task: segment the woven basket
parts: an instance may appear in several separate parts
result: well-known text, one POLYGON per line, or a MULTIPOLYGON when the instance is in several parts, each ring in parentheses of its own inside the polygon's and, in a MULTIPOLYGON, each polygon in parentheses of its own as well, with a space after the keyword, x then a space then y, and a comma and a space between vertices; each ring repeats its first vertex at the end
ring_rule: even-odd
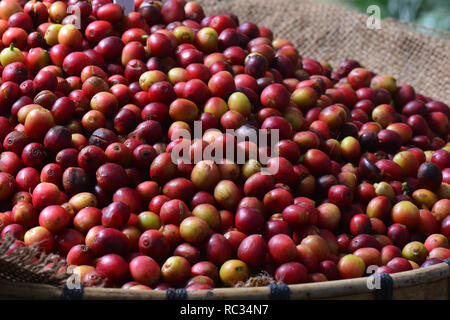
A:
POLYGON ((126 291, 122 289, 88 288, 79 291, 75 290, 69 290, 65 287, 44 284, 22 283, 0 280, 0 299, 57 299, 120 300, 155 299, 160 300, 169 299, 192 299, 196 300, 213 299, 242 300, 293 299, 400 299, 404 300, 419 299, 437 299, 448 300, 450 289, 450 268, 448 264, 442 263, 426 268, 393 274, 380 282, 379 290, 367 285, 375 283, 371 279, 363 278, 293 285, 282 287, 276 286, 270 286, 250 288, 221 288, 210 290, 187 291, 179 290, 174 291, 142 290, 126 291))
POLYGON ((282 38, 293 42, 298 49, 301 56, 328 62, 335 68, 345 59, 354 59, 367 68, 377 73, 393 75, 401 83, 411 84, 421 94, 450 104, 450 32, 431 29, 408 23, 387 19, 381 21, 381 29, 371 29, 367 27, 368 16, 332 4, 309 0, 199 0, 207 14, 235 13, 241 22, 252 21, 273 31, 275 38, 282 38))
MULTIPOLYGON (((207 15, 231 12, 238 14, 241 22, 252 21, 272 29, 276 37, 288 39, 294 43, 303 57, 309 57, 329 62, 335 67, 342 61, 349 58, 358 60, 362 65, 378 73, 391 74, 397 78, 399 83, 407 83, 413 85, 419 93, 449 103, 450 91, 450 32, 431 30, 414 25, 387 19, 382 21, 381 30, 368 29, 366 25, 367 16, 329 4, 304 0, 198 0, 206 10, 207 15)), ((23 298, 28 299, 173 299, 272 299, 276 298, 295 299, 374 299, 378 298, 391 299, 449 299, 450 283, 450 268, 448 264, 443 263, 426 268, 384 276, 377 289, 369 289, 368 278, 363 278, 286 286, 278 285, 249 288, 221 288, 204 291, 171 290, 165 291, 126 291, 119 289, 87 288, 83 290, 68 290, 66 286, 23 282, 0 279, 0 298, 7 299, 23 298)))

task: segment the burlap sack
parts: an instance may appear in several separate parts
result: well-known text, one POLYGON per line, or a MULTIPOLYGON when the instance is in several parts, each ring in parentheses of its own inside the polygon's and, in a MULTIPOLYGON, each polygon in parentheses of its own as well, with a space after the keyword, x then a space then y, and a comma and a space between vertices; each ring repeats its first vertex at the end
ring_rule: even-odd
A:
POLYGON ((335 68, 345 59, 356 59, 364 66, 375 72, 383 74, 391 74, 397 78, 399 84, 404 83, 413 85, 418 93, 450 103, 450 32, 426 29, 416 25, 403 23, 389 19, 381 21, 381 29, 368 29, 367 24, 368 16, 328 3, 306 0, 196 0, 202 4, 206 14, 235 13, 239 18, 241 23, 247 21, 252 21, 273 31, 275 37, 290 40, 295 44, 302 56, 329 62, 335 68))

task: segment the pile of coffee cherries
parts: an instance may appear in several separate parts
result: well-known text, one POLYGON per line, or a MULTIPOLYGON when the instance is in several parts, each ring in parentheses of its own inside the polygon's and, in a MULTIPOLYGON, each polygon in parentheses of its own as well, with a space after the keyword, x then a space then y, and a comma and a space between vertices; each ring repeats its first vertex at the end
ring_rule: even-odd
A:
POLYGON ((335 70, 327 63, 304 57, 288 40, 274 39, 271 30, 249 22, 240 22, 235 14, 206 15, 199 2, 180 0, 134 0, 135 11, 125 15, 122 7, 109 0, 30 1, 22 0, 0 1, 0 228, 2 240, 9 234, 17 239, 6 254, 11 254, 21 246, 39 245, 43 252, 60 254, 85 286, 103 286, 135 290, 163 290, 168 288, 207 289, 235 285, 263 272, 286 284, 292 284, 364 277, 371 266, 379 267, 376 272, 395 273, 432 265, 450 257, 450 109, 448 105, 416 92, 412 85, 398 84, 393 76, 371 72, 352 59, 342 62, 335 70), (266 132, 266 139, 243 139, 253 132, 266 132), (185 156, 201 155, 196 161, 187 161, 185 156), (204 156, 207 150, 214 160, 204 156))

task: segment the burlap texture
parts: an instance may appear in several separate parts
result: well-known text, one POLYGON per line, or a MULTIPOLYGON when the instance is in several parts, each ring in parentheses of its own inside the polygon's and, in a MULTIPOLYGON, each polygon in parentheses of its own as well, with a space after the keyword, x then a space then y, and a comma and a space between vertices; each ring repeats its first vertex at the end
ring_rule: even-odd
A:
MULTIPOLYGON (((380 31, 367 28, 366 23, 368 16, 327 3, 323 3, 307 0, 196 0, 204 6, 205 14, 235 13, 241 22, 252 21, 259 25, 272 29, 275 37, 289 40, 294 43, 303 57, 308 57, 331 63, 334 68, 345 59, 356 59, 364 66, 378 73, 391 74, 396 77, 399 83, 407 83, 413 85, 418 93, 450 103, 450 32, 427 30, 428 34, 418 31, 419 26, 383 19, 380 31)), ((69 275, 56 271, 65 265, 63 260, 52 268, 43 270, 44 265, 55 260, 53 256, 44 255, 38 263, 30 263, 37 252, 37 248, 20 248, 13 254, 8 256, 3 254, 12 242, 8 240, 0 249, 0 277, 13 281, 61 284, 69 275)), ((236 285, 245 287, 263 285, 275 282, 273 278, 263 275, 256 277, 252 277, 249 281, 236 285)))
POLYGON ((235 288, 246 287, 256 287, 267 286, 271 284, 274 284, 281 283, 280 281, 276 281, 270 274, 264 271, 258 274, 252 275, 245 282, 241 281, 237 282, 234 286, 235 288))
POLYGON ((329 62, 335 69, 344 59, 355 59, 367 68, 381 74, 390 74, 397 78, 399 84, 406 83, 414 86, 417 92, 435 99, 450 103, 450 33, 445 31, 430 30, 411 24, 403 23, 390 19, 382 20, 380 30, 368 29, 367 24, 368 16, 328 3, 306 0, 197 0, 202 4, 206 14, 235 13, 239 18, 241 23, 247 21, 252 21, 261 26, 270 28, 274 33, 274 37, 287 39, 294 43, 302 56, 329 62))

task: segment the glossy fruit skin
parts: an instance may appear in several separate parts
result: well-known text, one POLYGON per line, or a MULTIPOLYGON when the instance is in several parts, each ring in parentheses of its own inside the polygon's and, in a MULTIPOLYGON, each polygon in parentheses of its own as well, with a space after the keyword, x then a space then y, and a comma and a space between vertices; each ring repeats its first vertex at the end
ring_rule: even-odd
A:
POLYGON ((138 256, 131 261, 129 265, 131 275, 134 280, 146 285, 151 285, 155 283, 159 280, 160 276, 160 269, 157 263, 152 258, 145 256, 138 256))
POLYGON ((434 152, 430 161, 437 165, 443 170, 446 168, 450 167, 450 153, 447 151, 442 149, 434 152))
MULTIPOLYGON (((129 249, 129 241, 127 237, 120 231, 116 229, 103 227, 96 233, 93 239, 91 246, 94 252, 97 257, 112 253, 117 254, 123 256, 127 254, 129 249)), ((89 231, 86 237, 88 239, 89 231)))
POLYGON ((423 268, 431 266, 437 264, 442 263, 442 260, 438 258, 431 258, 429 259, 428 259, 419 267, 423 268))
MULTIPOLYGON (((31 228, 36 225, 37 220, 38 216, 36 211, 30 203, 25 201, 19 201, 13 206, 12 212, 11 219, 5 219, 11 221, 9 222, 19 224, 26 228, 31 228)), ((2 227, 3 228, 10 223, 4 223, 2 227)))
POLYGON ((248 266, 252 267, 256 267, 262 265, 265 259, 267 248, 266 242, 264 240, 260 235, 250 235, 241 242, 239 246, 237 255, 239 259, 245 262, 248 266))
POLYGON ((246 196, 262 196, 274 187, 275 182, 273 177, 269 175, 265 175, 261 173, 254 173, 244 184, 244 192, 246 196))
POLYGON ((74 148, 66 148, 57 153, 55 159, 56 164, 60 166, 62 170, 64 170, 70 167, 76 167, 77 160, 78 150, 74 148))
POLYGON ((359 257, 355 255, 346 255, 340 260, 337 266, 339 271, 340 277, 346 279, 352 278, 361 277, 365 274, 365 269, 366 267, 364 261, 359 257))
POLYGON ((114 163, 106 163, 97 169, 96 174, 97 183, 103 188, 107 190, 112 192, 118 189, 127 185, 127 177, 125 171, 122 166, 114 163))
POLYGON ((201 290, 214 288, 215 286, 215 282, 210 277, 201 275, 199 276, 195 276, 190 279, 187 283, 185 288, 190 288, 190 290, 195 290, 199 289, 201 290))
POLYGON ((271 130, 278 130, 278 135, 280 140, 284 139, 288 139, 291 138, 292 134, 292 125, 285 119, 279 116, 271 116, 267 118, 266 118, 262 124, 260 129, 271 130))
POLYGON ((275 273, 275 277, 277 280, 287 284, 297 284, 307 282, 307 269, 301 264, 297 262, 288 262, 278 267, 275 273))
POLYGON ((448 238, 441 234, 433 234, 428 237, 427 238, 424 243, 425 247, 428 252, 431 252, 433 249, 438 247, 449 248, 449 245, 448 238))
POLYGON ((159 212, 161 220, 163 224, 174 224, 178 226, 185 218, 191 215, 191 213, 188 207, 183 201, 174 199, 175 200, 170 200, 164 203, 160 208, 159 212))
POLYGON ((41 109, 36 109, 29 112, 25 120, 25 132, 27 136, 33 139, 41 140, 45 135, 48 130, 53 126, 54 122, 53 116, 51 114, 47 109, 39 108, 41 109))
POLYGON ((176 170, 176 166, 172 162, 171 158, 170 153, 161 153, 154 159, 150 167, 150 177, 154 180, 158 182, 164 182, 169 180, 175 176, 176 170))
POLYGON ((244 207, 237 210, 235 217, 235 224, 238 230, 248 235, 261 231, 264 223, 264 219, 262 215, 258 210, 248 207, 244 207))
POLYGON ((162 232, 155 230, 148 230, 141 234, 139 241, 139 249, 141 253, 146 255, 154 259, 159 262, 163 262, 169 253, 170 248, 168 243, 162 232))
POLYGON ((76 167, 68 167, 64 172, 62 178, 62 182, 63 188, 65 192, 68 196, 71 196, 87 190, 89 185, 88 180, 88 175, 84 169, 76 167))
POLYGON ((420 220, 419 210, 415 205, 408 201, 401 201, 393 206, 391 214, 391 217, 394 222, 406 225, 410 230, 416 227, 420 220))
POLYGON ((336 204, 336 205, 344 207, 349 205, 352 203, 353 199, 353 194, 351 190, 346 186, 342 185, 335 185, 330 188, 328 192, 328 197, 332 203, 336 204))
POLYGON ((442 260, 448 259, 450 256, 450 249, 440 247, 434 249, 429 253, 429 257, 432 258, 438 258, 442 260))
MULTIPOLYGON (((15 153, 6 151, 0 154, 0 168, 2 172, 7 173, 12 175, 16 175, 24 163, 15 153)), ((38 143, 31 143, 26 146, 23 153, 26 157, 22 157, 26 160, 26 166, 34 166, 39 167, 41 163, 42 159, 43 152, 41 153, 43 150, 42 146, 38 143), (37 154, 36 159, 33 158, 33 152, 35 149, 37 154)))
POLYGON ((407 259, 396 257, 387 263, 387 266, 396 272, 399 272, 411 270, 412 268, 411 264, 409 263, 407 259))
POLYGON ((86 207, 77 212, 74 218, 73 222, 75 229, 83 233, 86 233, 93 227, 101 224, 102 213, 99 208, 91 207, 86 207))
POLYGON ((389 261, 396 257, 401 257, 401 251, 399 248, 399 247, 392 245, 386 245, 388 246, 383 247, 381 251, 381 261, 382 265, 386 265, 389 261))
POLYGON ((3 70, 2 75, 2 79, 4 82, 9 81, 16 82, 14 83, 20 84, 25 81, 29 78, 29 73, 25 65, 21 62, 15 62, 8 64, 3 70))
POLYGON ((64 58, 62 66, 65 72, 72 76, 76 76, 80 75, 83 68, 91 64, 91 61, 89 57, 84 53, 80 52, 74 52, 70 53, 64 58))
POLYGON ((364 234, 366 234, 371 233, 372 229, 370 218, 366 215, 360 214, 356 214, 358 215, 353 216, 350 222, 350 230, 353 235, 364 234))
POLYGON ((366 266, 374 265, 379 266, 382 264, 382 259, 381 252, 378 250, 374 248, 362 248, 355 251, 354 254, 355 255, 361 258, 364 262, 366 266))
POLYGON ((286 235, 282 234, 277 234, 270 239, 267 245, 269 254, 272 260, 278 265, 295 260, 297 255, 297 249, 292 239, 286 235))
POLYGON ((442 222, 449 214, 448 213, 448 206, 449 208, 450 203, 449 199, 439 199, 433 206, 431 210, 432 213, 434 217, 438 222, 442 222))
POLYGON ((101 257, 98 261, 96 265, 96 271, 105 276, 112 281, 116 281, 118 282, 124 279, 129 273, 129 266, 127 262, 120 256, 116 254, 108 254, 101 257))
POLYGON ((281 212, 288 206, 293 204, 294 200, 292 195, 289 191, 279 188, 277 188, 270 191, 264 196, 263 201, 264 205, 268 211, 274 213, 281 212))
POLYGON ((60 206, 56 205, 51 205, 42 210, 39 216, 39 224, 47 229, 53 233, 57 233, 62 231, 67 228, 70 222, 70 217, 66 210, 60 206))
POLYGON ((44 138, 44 145, 50 152, 56 153, 62 149, 70 147, 71 143, 71 136, 70 131, 66 128, 62 126, 55 126, 48 130, 44 138))
POLYGON ((68 265, 78 265, 76 266, 85 265, 90 265, 94 259, 94 255, 91 248, 85 245, 80 244, 71 248, 67 255, 67 261, 68 265))
POLYGON ((423 263, 425 261, 428 254, 428 248, 427 248, 421 243, 417 241, 412 241, 407 244, 402 250, 402 256, 407 259, 415 262, 419 264, 419 265, 423 263))
POLYGON ((99 147, 92 145, 90 145, 85 147, 78 153, 77 160, 79 166, 89 172, 92 172, 98 169, 102 165, 106 162, 106 157, 104 151, 99 147))
POLYGON ((39 172, 35 169, 31 167, 26 167, 17 172, 16 179, 16 185, 18 190, 32 192, 37 185, 38 185, 40 181, 40 177, 39 172))
POLYGON ((28 230, 24 236, 24 242, 27 246, 32 244, 37 243, 40 249, 47 253, 51 253, 55 248, 55 241, 53 237, 51 232, 42 226, 38 226, 28 230))
POLYGON ((99 204, 94 194, 87 192, 83 192, 76 195, 69 199, 69 204, 73 206, 77 212, 83 208, 92 206, 95 207, 99 204))
POLYGON ((313 234, 315 235, 309 235, 306 237, 301 241, 301 245, 305 245, 305 246, 309 247, 316 256, 319 261, 322 261, 328 259, 330 254, 330 249, 326 240, 318 235, 313 234))
POLYGON ((85 33, 85 35, 89 42, 97 43, 102 39, 113 32, 113 28, 111 24, 109 22, 102 20, 98 20, 100 21, 95 21, 91 22, 86 28, 85 33))
POLYGON ((326 276, 327 279, 331 280, 335 280, 339 279, 339 271, 335 262, 331 260, 325 260, 320 262, 319 267, 319 271, 326 276))
POLYGON ((208 261, 200 261, 192 266, 191 269, 191 275, 193 276, 197 276, 201 275, 206 276, 213 280, 216 283, 218 280, 218 271, 216 266, 210 262, 208 261))
POLYGON ((149 203, 148 208, 149 210, 158 214, 160 213, 160 208, 161 210, 162 205, 170 200, 171 199, 166 196, 162 195, 156 195, 156 196, 152 198, 152 199, 149 203))
POLYGON ((211 229, 216 230, 220 228, 221 222, 221 217, 220 212, 211 204, 207 203, 203 203, 196 206, 195 206, 192 212, 193 215, 201 218, 206 221, 211 229))
MULTIPOLYGON (((417 228, 419 232, 423 237, 427 237, 432 234, 439 233, 439 223, 430 211, 425 209, 421 209, 420 211, 419 209, 420 220, 419 224, 417 228)), ((445 235, 447 233, 441 231, 441 233, 445 235)))
POLYGON ((220 234, 214 233, 209 238, 206 243, 205 247, 207 259, 218 266, 220 265, 232 257, 233 253, 232 252, 233 250, 230 243, 224 236, 220 234))
POLYGON ((239 202, 241 198, 241 192, 237 186, 233 181, 227 180, 222 180, 215 186, 214 191, 214 197, 218 204, 226 209, 231 210, 235 208, 239 202))
POLYGON ((218 168, 216 164, 209 160, 204 160, 197 163, 194 167, 191 173, 191 180, 196 187, 197 188, 203 190, 209 190, 213 188, 217 183, 220 179, 220 173, 218 168))
POLYGON ((6 135, 4 139, 3 146, 4 150, 13 152, 17 154, 20 154, 23 150, 24 147, 28 144, 30 140, 29 138, 24 132, 20 131, 12 131, 6 135))
POLYGON ((331 169, 331 162, 329 158, 326 154, 319 150, 315 149, 311 149, 306 152, 306 153, 304 157, 304 163, 307 168, 316 173, 322 174, 326 174, 330 173, 331 169))
POLYGON ((175 285, 180 285, 184 284, 184 282, 188 280, 190 273, 190 269, 191 267, 189 263, 186 258, 177 256, 172 256, 167 259, 164 263, 161 268, 161 274, 163 279, 170 284, 175 285))
POLYGON ((200 218, 193 216, 184 219, 180 224, 180 235, 185 241, 196 244, 202 242, 206 239, 209 234, 210 229, 206 221, 200 218))
POLYGON ((319 266, 319 262, 318 258, 311 248, 305 245, 301 244, 300 244, 296 246, 297 250, 297 260, 305 266, 309 272, 314 272, 318 270, 319 266))
POLYGON ((440 168, 435 164, 431 162, 423 162, 419 167, 417 177, 422 187, 429 190, 436 190, 439 186, 442 180, 442 172, 440 168))
POLYGON ((288 105, 289 101, 289 93, 285 87, 280 84, 271 84, 264 89, 261 94, 261 100, 262 104, 266 107, 283 109, 288 105))
POLYGON ((392 207, 390 200, 385 196, 378 196, 373 198, 369 201, 369 202, 366 209, 366 214, 371 218, 375 217, 380 219, 384 219, 389 214, 391 210, 391 205, 392 207))
POLYGON ((446 218, 442 220, 440 229, 442 234, 446 236, 448 238, 450 234, 450 217, 449 219, 448 216, 446 218))
POLYGON ((304 208, 298 205, 293 204, 289 206, 284 209, 282 213, 283 215, 283 220, 288 224, 293 227, 300 227, 304 225, 308 222, 309 216, 309 212, 304 208))
POLYGON ((55 235, 56 248, 57 252, 63 255, 67 255, 71 248, 77 245, 82 244, 84 243, 85 239, 84 235, 77 231, 77 230, 70 228, 67 229, 55 235))
POLYGON ((402 247, 408 242, 410 234, 407 227, 404 225, 397 223, 393 223, 388 229, 387 233, 388 237, 392 240, 395 245, 399 247, 402 247))
MULTIPOLYGON (((26 232, 25 228, 18 224, 12 223, 14 224, 9 224, 2 228, 1 237, 3 239, 5 238, 7 234, 9 234, 13 237, 19 241, 23 241, 24 240, 24 236, 26 232)), ((4 218, 6 219, 4 220, 9 219, 4 217, 4 218)))
POLYGON ((32 195, 33 205, 36 209, 41 210, 47 206, 56 204, 59 202, 60 192, 57 186, 51 183, 45 183, 45 182, 37 185, 34 189, 32 195))
POLYGON ((348 249, 348 251, 352 253, 357 250, 361 248, 368 247, 379 249, 381 248, 380 242, 373 236, 368 234, 360 234, 353 238, 349 244, 348 249))
POLYGON ((102 214, 102 225, 109 228, 114 228, 119 229, 125 226, 125 225, 129 219, 130 215, 130 209, 127 205, 122 202, 113 202, 106 207, 102 214))

